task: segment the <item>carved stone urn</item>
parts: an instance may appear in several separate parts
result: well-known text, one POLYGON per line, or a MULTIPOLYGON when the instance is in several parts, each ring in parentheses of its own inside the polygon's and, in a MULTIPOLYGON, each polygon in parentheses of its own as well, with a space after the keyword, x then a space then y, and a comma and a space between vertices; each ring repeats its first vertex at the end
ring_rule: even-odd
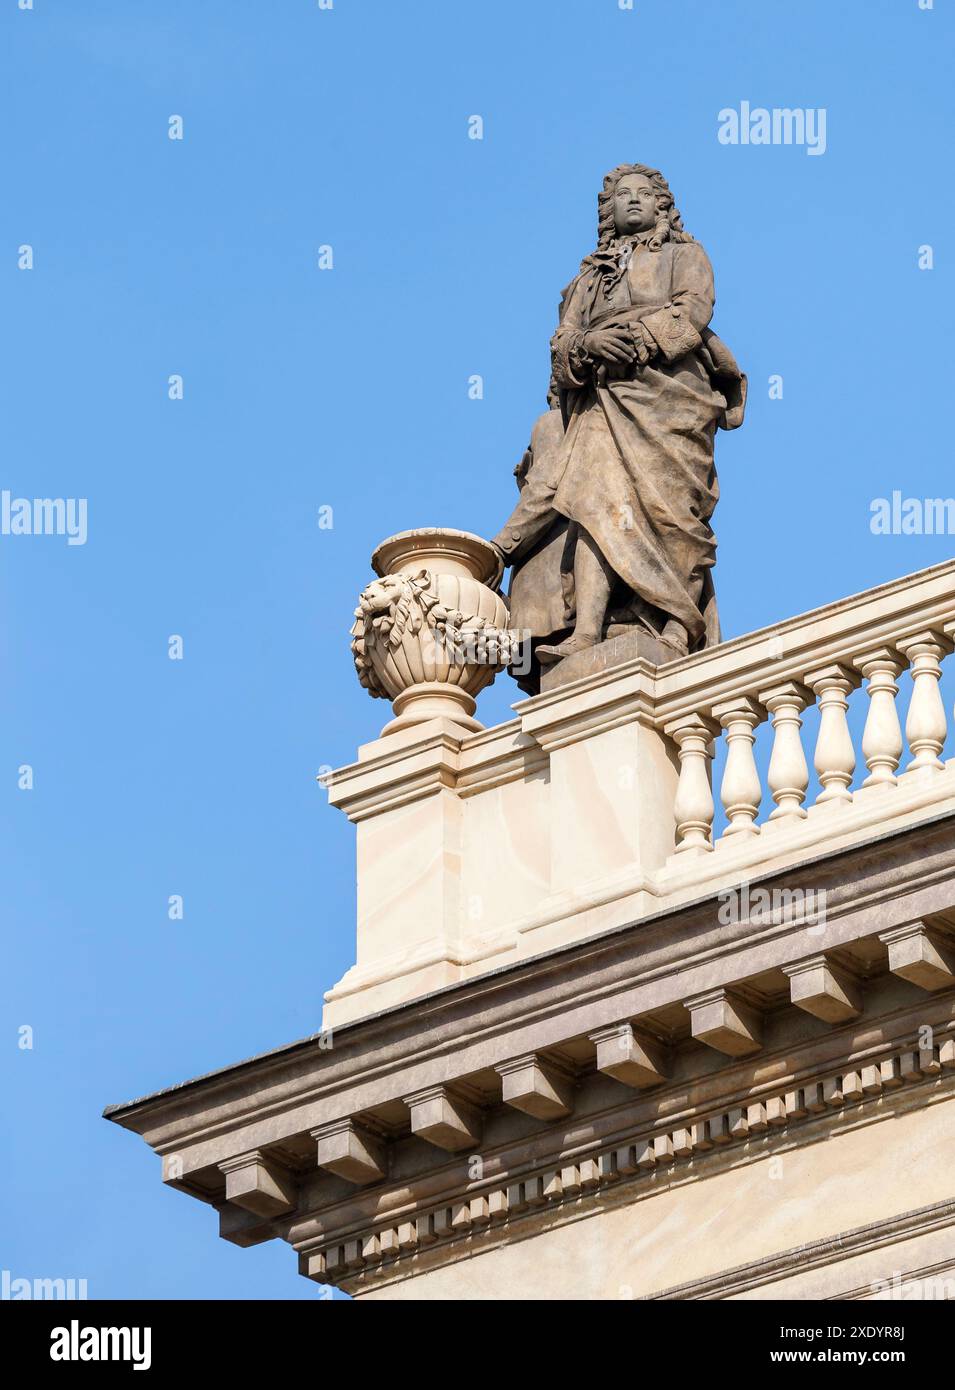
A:
POLYGON ((396 717, 381 732, 387 735, 442 715, 471 730, 483 727, 473 718, 476 693, 492 682, 498 670, 514 661, 517 635, 507 632, 508 610, 499 590, 503 566, 493 546, 474 534, 447 528, 419 528, 394 535, 377 546, 370 563, 379 577, 362 591, 351 632, 351 648, 360 682, 372 696, 391 699, 396 717))

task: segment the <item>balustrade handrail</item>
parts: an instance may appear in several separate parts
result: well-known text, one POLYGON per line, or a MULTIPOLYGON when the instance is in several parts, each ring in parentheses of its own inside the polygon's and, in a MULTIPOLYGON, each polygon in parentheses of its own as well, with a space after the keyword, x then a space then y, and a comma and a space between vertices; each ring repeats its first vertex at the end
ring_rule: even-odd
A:
POLYGON ((955 559, 889 582, 728 641, 659 668, 654 683, 654 723, 662 728, 682 714, 710 714, 713 708, 738 695, 757 696, 761 689, 790 680, 802 680, 807 672, 835 661, 853 665, 868 653, 929 629, 941 632, 955 621, 955 559))
POLYGON ((719 794, 728 820, 722 841, 741 841, 762 833, 757 821, 763 788, 754 753, 757 726, 771 718, 774 740, 765 782, 775 804, 766 824, 795 825, 805 818, 810 774, 801 734, 801 712, 817 702, 821 717, 812 760, 821 787, 814 805, 834 811, 852 804, 857 757, 847 718, 849 694, 865 680, 868 708, 860 749, 868 769, 862 789, 884 789, 897 785, 904 744, 896 700, 899 675, 909 666, 913 675, 904 730, 911 758, 904 772, 923 780, 945 770, 941 757, 949 726, 939 689, 942 659, 955 649, 955 561, 949 561, 717 647, 660 669, 655 682, 655 723, 678 744, 680 775, 674 809, 678 855, 711 852, 715 809, 709 771, 717 735, 726 732, 727 755, 719 794))

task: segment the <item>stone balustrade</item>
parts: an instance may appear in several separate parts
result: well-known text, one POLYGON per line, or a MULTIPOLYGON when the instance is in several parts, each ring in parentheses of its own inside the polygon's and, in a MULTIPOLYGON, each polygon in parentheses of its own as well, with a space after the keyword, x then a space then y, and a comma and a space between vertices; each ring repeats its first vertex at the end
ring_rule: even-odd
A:
POLYGON ((485 730, 449 717, 421 721, 362 746, 357 762, 326 777, 330 798, 356 824, 358 857, 357 963, 326 997, 328 1027, 478 975, 484 970, 639 920, 708 892, 737 891, 741 885, 955 808, 955 761, 943 762, 948 720, 938 684, 945 660, 955 648, 955 562, 947 562, 692 655, 657 665, 658 656, 636 652, 514 704, 516 718, 485 730))
POLYGON ((925 784, 945 770, 941 755, 949 728, 939 686, 943 660, 955 650, 955 590, 951 565, 946 564, 720 647, 662 669, 657 684, 657 722, 678 747, 680 773, 674 809, 677 856, 700 856, 824 814, 834 827, 839 814, 901 785, 925 784), (718 791, 728 824, 714 840, 715 805, 712 786, 712 763, 720 735, 725 735, 726 756, 718 791), (858 749, 849 729, 849 696, 863 685, 868 707, 858 749), (766 725, 772 741, 765 779, 759 775, 755 747, 759 729, 766 725), (819 729, 811 750, 803 738, 803 714, 814 703, 819 707, 819 729), (819 782, 818 794, 809 806, 810 758, 819 782), (766 793, 775 805, 762 821, 759 814, 766 793), (903 768, 903 728, 910 758, 903 768))

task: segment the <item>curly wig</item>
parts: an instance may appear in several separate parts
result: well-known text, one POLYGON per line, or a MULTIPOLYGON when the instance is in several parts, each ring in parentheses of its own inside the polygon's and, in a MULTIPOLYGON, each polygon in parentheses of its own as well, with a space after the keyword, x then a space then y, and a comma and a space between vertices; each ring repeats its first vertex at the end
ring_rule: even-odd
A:
POLYGON ((676 207, 667 181, 659 171, 641 164, 621 164, 605 175, 602 189, 597 198, 598 212, 598 252, 611 249, 616 234, 615 228, 613 202, 617 184, 626 175, 636 174, 644 176, 652 186, 656 195, 657 219, 653 234, 647 244, 649 251, 659 251, 665 241, 688 242, 694 238, 684 230, 681 215, 676 207))

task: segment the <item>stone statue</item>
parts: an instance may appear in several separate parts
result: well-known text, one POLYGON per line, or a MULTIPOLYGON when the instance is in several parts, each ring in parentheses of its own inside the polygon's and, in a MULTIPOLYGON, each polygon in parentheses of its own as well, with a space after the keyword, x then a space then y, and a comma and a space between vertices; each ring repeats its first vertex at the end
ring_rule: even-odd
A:
POLYGON ((510 625, 534 638, 535 668, 524 688, 537 689, 540 669, 636 627, 648 632, 674 657, 720 641, 712 574, 717 546, 709 523, 718 498, 713 448, 716 428, 733 429, 742 422, 747 384, 730 351, 709 328, 714 302, 713 271, 705 250, 686 232, 663 174, 641 164, 626 164, 607 173, 598 200, 598 244, 561 296, 558 328, 551 342, 552 368, 548 411, 538 419, 517 475, 521 496, 510 518, 493 543, 512 570, 510 625))

